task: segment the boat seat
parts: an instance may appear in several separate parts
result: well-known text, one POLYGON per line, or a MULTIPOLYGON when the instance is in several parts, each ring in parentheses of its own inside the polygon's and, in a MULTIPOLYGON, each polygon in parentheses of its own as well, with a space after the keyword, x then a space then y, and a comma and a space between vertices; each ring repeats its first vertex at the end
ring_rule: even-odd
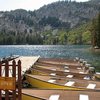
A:
POLYGON ((53 83, 57 80, 50 79, 49 81, 48 79, 48 82, 53 83))
POLYGON ((73 75, 68 75, 65 77, 69 78, 73 78, 73 75))
POLYGON ((53 76, 56 76, 56 73, 52 73, 49 75, 53 76))
POLYGON ((82 79, 89 80, 90 80, 90 77, 88 76, 86 76, 82 79))
POLYGON ((79 96, 79 100, 89 100, 89 96, 87 95, 80 94, 79 96))
POLYGON ((77 67, 78 70, 83 69, 81 67, 77 67))
POLYGON ((84 72, 79 72, 80 74, 84 74, 84 72))
POLYGON ((50 70, 56 71, 58 69, 52 69, 50 70))
POLYGON ((48 100, 59 100, 60 95, 51 95, 48 100))
POLYGON ((90 84, 86 87, 89 89, 95 89, 96 85, 97 84, 90 84))
POLYGON ((64 72, 70 72, 70 70, 64 70, 64 72))
POLYGON ((68 66, 64 66, 64 68, 68 69, 69 67, 68 66))
POLYGON ((65 86, 74 86, 75 82, 74 81, 70 81, 66 83, 65 86))
POLYGON ((97 75, 100 75, 100 72, 96 72, 97 75))
POLYGON ((67 62, 66 64, 63 65, 68 66, 67 62))

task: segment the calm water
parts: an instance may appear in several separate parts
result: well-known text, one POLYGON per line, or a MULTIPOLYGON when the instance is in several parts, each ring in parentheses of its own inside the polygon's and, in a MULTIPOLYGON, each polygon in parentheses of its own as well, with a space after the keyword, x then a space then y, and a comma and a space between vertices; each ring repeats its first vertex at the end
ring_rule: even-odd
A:
POLYGON ((90 62, 92 63, 94 62, 97 66, 100 61, 100 54, 98 54, 91 52, 90 47, 89 45, 6 45, 4 46, 0 46, 0 57, 3 57, 8 56, 12 54, 14 55, 27 56, 36 56, 40 55, 41 57, 48 58, 72 58, 79 57, 85 59, 90 62))

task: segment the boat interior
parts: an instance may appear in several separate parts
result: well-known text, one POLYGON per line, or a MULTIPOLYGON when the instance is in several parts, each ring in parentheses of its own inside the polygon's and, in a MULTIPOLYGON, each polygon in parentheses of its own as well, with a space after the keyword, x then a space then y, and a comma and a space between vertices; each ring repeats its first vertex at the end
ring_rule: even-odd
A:
POLYGON ((30 95, 32 97, 37 97, 42 99, 40 100, 99 100, 100 98, 100 93, 99 92, 95 92, 83 91, 74 91, 66 90, 68 91, 64 90, 56 90, 52 89, 54 90, 40 89, 23 89, 22 92, 24 95, 30 95))
POLYGON ((100 82, 94 81, 81 80, 75 79, 71 78, 73 79, 70 79, 66 77, 67 78, 56 77, 48 76, 36 75, 26 74, 26 76, 37 79, 42 81, 51 83, 64 86, 68 86, 80 88, 83 88, 96 90, 100 90, 100 82))

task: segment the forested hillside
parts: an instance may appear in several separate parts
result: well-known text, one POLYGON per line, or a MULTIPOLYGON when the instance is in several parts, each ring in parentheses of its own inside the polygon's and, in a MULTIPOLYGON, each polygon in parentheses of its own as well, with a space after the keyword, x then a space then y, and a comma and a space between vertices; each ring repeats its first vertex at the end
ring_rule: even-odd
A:
POLYGON ((90 44, 91 42, 91 35, 89 29, 91 25, 91 20, 95 17, 96 17, 100 10, 100 0, 92 0, 88 2, 80 2, 80 3, 73 1, 75 2, 71 2, 67 0, 63 0, 65 1, 60 1, 47 5, 45 5, 39 9, 34 11, 27 11, 22 9, 18 9, 13 11, 0 12, 0 44, 90 44))

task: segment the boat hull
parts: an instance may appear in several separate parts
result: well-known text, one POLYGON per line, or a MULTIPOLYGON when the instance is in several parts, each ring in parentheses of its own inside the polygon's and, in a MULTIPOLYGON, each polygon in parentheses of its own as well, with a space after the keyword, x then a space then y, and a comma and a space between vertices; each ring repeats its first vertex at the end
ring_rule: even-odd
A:
POLYGON ((100 93, 95 91, 96 92, 84 91, 77 91, 63 90, 57 90, 51 89, 53 90, 47 89, 22 89, 22 97, 25 97, 21 100, 100 100, 100 93), (51 99, 51 97, 53 97, 54 95, 54 97, 58 95, 59 96, 58 99, 51 99), (82 99, 80 99, 81 96, 82 99), (84 97, 85 95, 85 99, 84 97))
POLYGON ((43 100, 43 99, 35 97, 30 95, 24 94, 22 94, 22 100, 43 100))
POLYGON ((36 75, 50 75, 48 73, 37 70, 31 70, 31 74, 36 75))
POLYGON ((27 75, 26 74, 26 78, 28 82, 32 85, 32 87, 43 89, 61 89, 74 90, 87 90, 83 88, 79 88, 67 86, 57 84, 46 82, 48 81, 43 81, 29 76, 27 75))

